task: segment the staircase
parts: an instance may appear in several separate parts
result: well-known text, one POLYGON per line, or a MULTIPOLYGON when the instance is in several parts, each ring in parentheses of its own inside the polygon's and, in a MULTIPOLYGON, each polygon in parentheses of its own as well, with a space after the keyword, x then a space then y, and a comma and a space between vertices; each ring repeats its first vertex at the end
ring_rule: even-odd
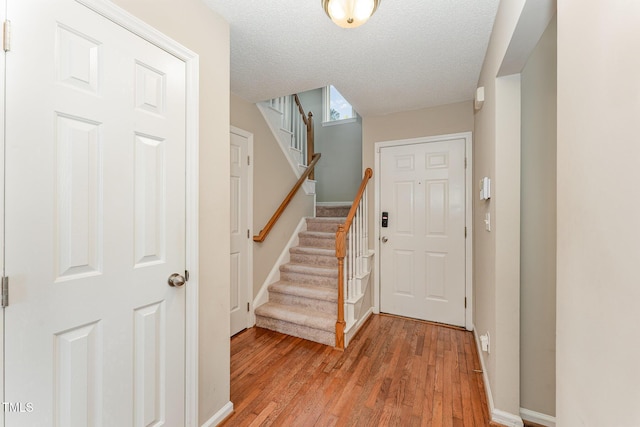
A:
POLYGON ((316 218, 306 218, 306 230, 298 233, 299 245, 290 249, 290 261, 280 266, 280 280, 268 286, 269 301, 255 309, 257 326, 335 347, 335 332, 337 315, 338 283, 338 266, 335 247, 336 232, 338 225, 344 223, 350 206, 318 206, 316 212, 316 218))

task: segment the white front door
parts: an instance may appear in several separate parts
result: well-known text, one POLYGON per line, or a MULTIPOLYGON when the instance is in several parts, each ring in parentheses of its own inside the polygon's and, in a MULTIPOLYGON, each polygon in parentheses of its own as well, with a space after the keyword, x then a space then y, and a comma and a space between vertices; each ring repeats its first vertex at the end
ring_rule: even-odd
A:
POLYGON ((383 312, 426 320, 461 326, 465 325, 465 139, 385 147, 381 148, 380 161, 380 212, 388 212, 388 226, 384 228, 379 220, 380 250, 380 307, 383 312))
POLYGON ((169 287, 167 278, 173 273, 185 275, 185 63, 73 0, 9 0, 7 16, 12 22, 12 45, 6 61, 6 273, 10 279, 10 304, 5 310, 5 401, 19 405, 24 411, 4 410, 7 426, 182 426, 185 421, 185 287, 169 287))
POLYGON ((249 139, 246 133, 232 129, 230 138, 231 144, 230 164, 231 222, 230 226, 231 240, 230 256, 231 260, 231 286, 230 295, 231 319, 230 335, 233 335, 248 327, 249 321, 249 292, 248 288, 249 278, 249 254, 250 248, 249 244, 251 236, 249 230, 248 218, 249 200, 249 139))

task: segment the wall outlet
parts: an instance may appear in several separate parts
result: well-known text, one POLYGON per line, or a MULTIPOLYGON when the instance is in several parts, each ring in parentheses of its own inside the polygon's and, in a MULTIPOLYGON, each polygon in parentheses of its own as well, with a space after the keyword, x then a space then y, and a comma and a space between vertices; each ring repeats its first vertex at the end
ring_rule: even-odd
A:
POLYGON ((483 351, 489 354, 490 354, 490 334, 488 330, 487 333, 483 335, 480 336, 480 342, 482 350, 483 351))

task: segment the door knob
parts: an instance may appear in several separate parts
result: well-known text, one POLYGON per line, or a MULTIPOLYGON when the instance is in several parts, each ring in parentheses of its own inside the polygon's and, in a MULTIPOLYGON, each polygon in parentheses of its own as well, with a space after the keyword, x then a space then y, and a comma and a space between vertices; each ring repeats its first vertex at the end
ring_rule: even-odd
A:
POLYGON ((381 239, 382 243, 386 243, 388 240, 389 239, 385 236, 384 235, 381 239))
POLYGON ((175 274, 170 275, 168 279, 168 284, 172 287, 179 287, 183 286, 186 282, 186 281, 185 277, 177 273, 173 273, 175 274))

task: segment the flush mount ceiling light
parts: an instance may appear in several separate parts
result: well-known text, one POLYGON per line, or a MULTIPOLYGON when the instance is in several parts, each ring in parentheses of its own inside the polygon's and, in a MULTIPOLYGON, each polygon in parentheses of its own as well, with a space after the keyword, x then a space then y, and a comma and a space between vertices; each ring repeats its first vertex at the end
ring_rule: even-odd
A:
POLYGON ((326 13, 336 25, 345 28, 355 28, 365 23, 373 14, 379 5, 381 0, 322 0, 322 5, 326 13))

